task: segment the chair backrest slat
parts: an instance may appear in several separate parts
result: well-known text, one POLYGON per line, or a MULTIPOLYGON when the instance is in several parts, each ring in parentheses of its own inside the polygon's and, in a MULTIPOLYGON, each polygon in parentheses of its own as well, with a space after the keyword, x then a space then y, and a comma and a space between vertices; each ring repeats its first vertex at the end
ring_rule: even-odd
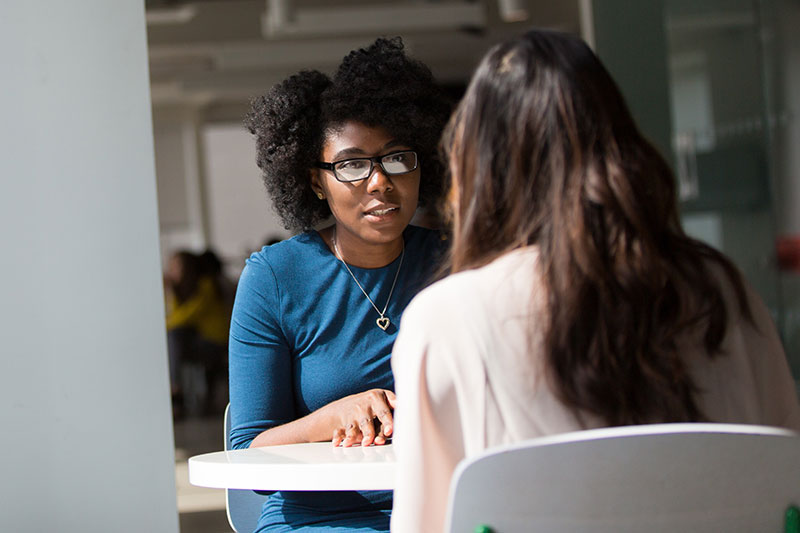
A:
POLYGON ((585 431, 536 439, 489 452, 461 462, 453 478, 448 516, 449 532, 473 531, 481 523, 501 533, 548 531, 636 532, 783 531, 787 507, 800 504, 800 435, 787 430, 757 426, 722 424, 660 424, 585 431))

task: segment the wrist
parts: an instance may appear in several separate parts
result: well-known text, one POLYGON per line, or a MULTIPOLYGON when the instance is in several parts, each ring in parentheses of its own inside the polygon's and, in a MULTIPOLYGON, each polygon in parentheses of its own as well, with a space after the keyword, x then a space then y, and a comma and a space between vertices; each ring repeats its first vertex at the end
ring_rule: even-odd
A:
POLYGON ((330 440, 334 429, 336 425, 335 421, 335 417, 329 404, 314 411, 305 417, 303 430, 308 442, 318 442, 330 440))

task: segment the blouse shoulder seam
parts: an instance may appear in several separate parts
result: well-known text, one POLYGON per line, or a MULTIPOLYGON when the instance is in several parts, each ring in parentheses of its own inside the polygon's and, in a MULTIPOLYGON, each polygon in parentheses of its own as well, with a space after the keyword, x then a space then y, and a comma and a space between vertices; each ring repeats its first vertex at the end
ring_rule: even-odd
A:
POLYGON ((282 312, 282 296, 280 284, 270 261, 267 257, 263 257, 264 265, 268 270, 272 278, 275 285, 275 292, 277 296, 278 310, 277 316, 281 332, 283 333, 285 339, 288 339, 284 326, 284 322, 282 312))

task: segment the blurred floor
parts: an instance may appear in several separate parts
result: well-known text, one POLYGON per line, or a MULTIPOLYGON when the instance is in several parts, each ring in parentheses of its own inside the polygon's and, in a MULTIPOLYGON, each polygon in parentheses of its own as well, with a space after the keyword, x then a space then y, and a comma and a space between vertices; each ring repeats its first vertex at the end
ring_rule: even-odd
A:
POLYGON ((230 533, 232 530, 228 524, 225 508, 225 491, 221 489, 210 489, 189 485, 187 459, 191 456, 223 449, 223 421, 222 414, 200 416, 192 416, 176 421, 174 425, 175 441, 177 506, 180 516, 180 533, 230 533))

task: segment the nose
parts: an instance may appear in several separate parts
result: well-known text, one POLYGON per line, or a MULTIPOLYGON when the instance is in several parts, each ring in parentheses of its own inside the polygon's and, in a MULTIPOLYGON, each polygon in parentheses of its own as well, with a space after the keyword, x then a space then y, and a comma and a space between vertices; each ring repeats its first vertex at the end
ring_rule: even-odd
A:
POLYGON ((366 180, 367 184, 367 191, 370 193, 384 193, 393 189, 393 184, 390 177, 386 175, 381 165, 375 164, 372 172, 366 180))

